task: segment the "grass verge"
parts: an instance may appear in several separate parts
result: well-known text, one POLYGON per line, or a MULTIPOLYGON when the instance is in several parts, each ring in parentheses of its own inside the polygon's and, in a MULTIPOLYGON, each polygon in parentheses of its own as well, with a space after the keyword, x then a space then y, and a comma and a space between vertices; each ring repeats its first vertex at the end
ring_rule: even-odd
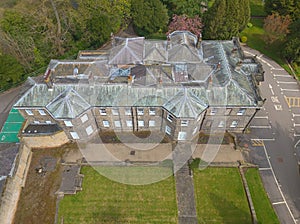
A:
POLYGON ((208 224, 210 223, 215 224, 219 223, 226 224, 241 224, 239 223, 247 224, 247 223, 251 224, 251 216, 243 186, 239 172, 237 168, 208 168, 201 171, 197 169, 194 169, 194 182, 196 198, 198 222, 208 224))
POLYGON ((257 215, 258 221, 259 224, 279 224, 279 221, 274 211, 265 191, 261 181, 259 173, 257 169, 252 168, 247 170, 245 174, 248 184, 251 195, 255 209, 257 215))
POLYGON ((59 220, 63 219, 65 224, 70 223, 74 224, 78 223, 82 224, 89 223, 142 223, 146 221, 146 223, 177 223, 177 209, 175 187, 175 181, 173 176, 154 184, 144 185, 127 185, 112 181, 102 176, 91 167, 83 167, 82 172, 84 175, 83 186, 83 190, 75 195, 71 196, 65 196, 60 203, 59 208, 59 220))

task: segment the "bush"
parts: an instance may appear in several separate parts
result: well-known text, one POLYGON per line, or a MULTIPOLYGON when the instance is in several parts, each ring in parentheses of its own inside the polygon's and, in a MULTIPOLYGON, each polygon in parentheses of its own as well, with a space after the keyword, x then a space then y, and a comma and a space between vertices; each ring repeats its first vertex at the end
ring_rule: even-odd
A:
POLYGON ((247 41, 247 37, 246 36, 242 36, 240 39, 242 43, 246 43, 247 41))
POLYGON ((253 24, 249 22, 248 24, 247 22, 247 27, 249 28, 253 27, 253 24))

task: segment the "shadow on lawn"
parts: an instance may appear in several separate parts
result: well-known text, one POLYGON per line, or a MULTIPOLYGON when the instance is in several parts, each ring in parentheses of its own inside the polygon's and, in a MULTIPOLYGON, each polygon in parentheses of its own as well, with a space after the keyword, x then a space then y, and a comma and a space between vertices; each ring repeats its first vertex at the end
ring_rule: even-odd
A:
POLYGON ((122 223, 122 216, 120 212, 118 211, 117 206, 110 206, 106 207, 103 207, 97 211, 94 211, 92 215, 95 222, 96 223, 122 223))
POLYGON ((210 200, 211 200, 213 205, 217 211, 219 215, 219 220, 214 220, 217 222, 215 223, 230 224, 239 224, 241 223, 246 224, 250 224, 252 223, 251 219, 250 210, 248 213, 236 206, 230 201, 226 199, 224 194, 224 197, 220 197, 219 195, 212 193, 209 194, 210 200))

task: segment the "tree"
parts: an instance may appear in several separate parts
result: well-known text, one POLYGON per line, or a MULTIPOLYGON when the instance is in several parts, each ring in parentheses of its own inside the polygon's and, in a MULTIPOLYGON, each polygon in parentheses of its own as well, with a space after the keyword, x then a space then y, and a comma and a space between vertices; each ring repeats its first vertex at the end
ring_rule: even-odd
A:
POLYGON ((195 16, 194 18, 189 18, 189 17, 185 15, 177 16, 179 15, 174 15, 171 22, 168 27, 168 30, 167 34, 169 34, 177 30, 185 30, 189 31, 198 36, 202 35, 201 34, 202 29, 203 25, 199 16, 195 16))
POLYGON ((208 2, 208 0, 161 0, 166 6, 168 10, 168 13, 170 17, 173 17, 174 14, 179 15, 187 15, 188 17, 192 17, 202 15, 202 13, 206 10, 208 2))
POLYGON ((269 15, 273 13, 277 13, 282 16, 290 15, 293 21, 298 19, 299 17, 300 19, 300 1, 298 0, 265 0, 265 10, 269 15))
POLYGON ((155 33, 161 31, 165 31, 167 27, 168 21, 169 20, 166 7, 159 1, 161 0, 132 0, 131 5, 132 3, 132 7, 131 9, 133 24, 136 31, 139 35, 147 36, 147 35, 155 33))
POLYGON ((295 63, 299 65, 300 63, 300 38, 298 37, 292 37, 294 38, 290 38, 286 43, 284 49, 283 54, 287 60, 291 63, 295 63))
POLYGON ((241 30, 245 27, 248 22, 250 18, 250 11, 249 0, 215 0, 214 4, 208 10, 204 15, 204 24, 205 26, 203 31, 205 39, 230 39, 233 37, 238 35, 241 30))
POLYGON ((288 28, 291 22, 290 16, 281 16, 278 14, 274 14, 273 12, 273 14, 266 17, 264 21, 264 29, 266 33, 264 37, 265 41, 267 44, 271 44, 277 40, 279 40, 283 41, 286 36, 289 32, 289 30, 288 28))

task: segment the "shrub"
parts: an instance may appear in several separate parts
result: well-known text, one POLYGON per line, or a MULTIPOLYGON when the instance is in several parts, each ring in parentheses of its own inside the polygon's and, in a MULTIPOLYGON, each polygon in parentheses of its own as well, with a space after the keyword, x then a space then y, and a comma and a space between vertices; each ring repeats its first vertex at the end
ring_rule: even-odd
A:
POLYGON ((247 27, 249 28, 253 27, 253 24, 249 22, 248 24, 247 22, 247 27))
POLYGON ((247 37, 246 36, 242 36, 240 39, 242 43, 246 43, 247 41, 247 37))

